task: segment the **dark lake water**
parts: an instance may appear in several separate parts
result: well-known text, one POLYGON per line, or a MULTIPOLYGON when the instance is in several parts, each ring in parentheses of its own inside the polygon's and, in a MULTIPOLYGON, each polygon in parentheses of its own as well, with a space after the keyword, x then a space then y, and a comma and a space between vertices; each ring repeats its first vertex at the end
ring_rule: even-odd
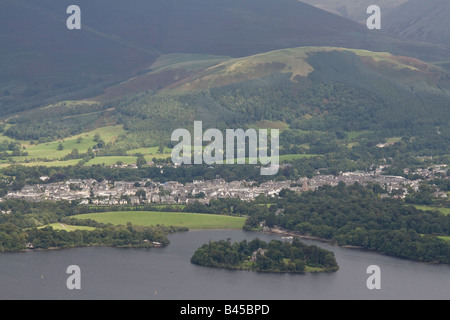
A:
POLYGON ((338 272, 327 274, 272 274, 243 271, 234 271, 202 267, 191 264, 190 259, 196 248, 209 241, 222 240, 230 238, 232 242, 246 239, 251 240, 256 237, 268 241, 281 238, 281 236, 238 230, 210 230, 206 231, 191 231, 170 236, 171 244, 165 248, 139 249, 124 249, 96 247, 0 254, 0 299, 78 299, 94 299, 197 300, 252 300, 379 299, 421 299, 446 300, 450 299, 450 265, 433 265, 399 259, 357 249, 341 248, 314 241, 304 241, 305 243, 318 245, 335 253, 340 268, 338 272), (369 265, 378 265, 381 270, 381 290, 369 290, 365 284, 369 276, 366 272, 369 265), (66 271, 69 265, 78 265, 81 270, 81 290, 69 290, 66 285, 66 281, 69 276, 66 271))

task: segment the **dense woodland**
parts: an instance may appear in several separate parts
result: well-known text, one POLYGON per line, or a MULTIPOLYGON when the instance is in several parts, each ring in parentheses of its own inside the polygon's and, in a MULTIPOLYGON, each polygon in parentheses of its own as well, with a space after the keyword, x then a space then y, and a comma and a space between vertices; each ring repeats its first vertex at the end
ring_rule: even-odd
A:
POLYGON ((330 240, 340 245, 348 245, 357 246, 399 257, 430 262, 450 263, 450 243, 436 236, 450 236, 450 217, 436 211, 421 211, 412 206, 405 206, 401 201, 389 199, 380 199, 376 193, 361 186, 355 185, 347 187, 341 185, 335 188, 323 187, 315 192, 309 192, 299 195, 287 191, 277 204, 277 208, 282 209, 282 213, 271 212, 267 215, 255 216, 248 220, 248 227, 254 227, 257 222, 264 221, 268 227, 277 226, 303 234, 330 240))
POLYGON ((211 267, 246 270, 270 272, 304 272, 308 270, 331 272, 339 269, 338 265, 333 253, 329 251, 313 245, 308 246, 301 242, 296 238, 292 242, 285 241, 273 240, 267 243, 257 238, 249 242, 245 240, 233 244, 229 241, 224 241, 210 242, 197 249, 191 259, 192 263, 199 265, 211 267))
POLYGON ((268 199, 260 197, 253 204, 234 199, 223 199, 214 201, 208 206, 199 203, 186 206, 185 211, 245 215, 249 215, 244 228, 248 230, 259 229, 261 224, 270 228, 276 226, 302 235, 315 237, 327 240, 342 246, 347 245, 356 246, 394 256, 413 260, 442 263, 450 263, 450 242, 437 236, 450 236, 450 217, 436 211, 423 211, 407 205, 402 200, 384 199, 379 198, 380 187, 375 185, 367 188, 357 184, 348 187, 343 184, 336 187, 325 186, 316 191, 311 191, 299 194, 286 190, 282 191, 280 199, 267 203, 268 199))

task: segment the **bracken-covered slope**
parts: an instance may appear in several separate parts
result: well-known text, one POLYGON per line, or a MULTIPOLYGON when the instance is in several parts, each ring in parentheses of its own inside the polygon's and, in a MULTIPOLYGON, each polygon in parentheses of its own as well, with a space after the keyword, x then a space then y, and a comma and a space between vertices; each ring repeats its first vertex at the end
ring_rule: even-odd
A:
MULTIPOLYGON (((314 130, 334 132, 340 130, 348 132, 369 130, 387 136, 412 136, 439 132, 448 135, 447 123, 450 116, 448 105, 450 98, 450 74, 435 66, 413 58, 393 55, 389 53, 330 47, 300 47, 274 51, 240 58, 225 59, 184 76, 174 68, 174 82, 160 89, 130 96, 115 104, 115 113, 124 123, 130 134, 130 141, 139 142, 143 145, 153 145, 159 142, 151 137, 157 137, 168 143, 171 131, 177 128, 191 128, 194 120, 202 120, 205 127, 224 129, 246 127, 262 121, 281 122, 298 129, 309 131, 314 130)), ((157 69, 147 75, 161 76, 157 69)))
POLYGON ((369 130, 397 136, 447 130, 447 121, 450 117, 448 106, 450 99, 450 75, 445 70, 416 59, 380 52, 332 47, 299 47, 274 51, 240 58, 231 58, 222 56, 173 54, 163 55, 144 73, 107 89, 104 93, 85 102, 59 104, 48 108, 39 108, 22 114, 10 120, 6 134, 13 138, 24 140, 36 140, 43 136, 47 138, 78 134, 101 125, 123 124, 128 132, 127 144, 136 147, 158 145, 161 141, 168 142, 172 131, 177 128, 190 128, 195 120, 202 120, 206 126, 223 129, 245 127, 261 121, 277 121, 305 130, 336 131, 354 131, 369 130))
MULTIPOLYGON (((176 86, 183 90, 206 89, 213 87, 219 87, 227 85, 265 77, 275 74, 289 74, 291 81, 295 82, 297 77, 306 78, 316 70, 309 61, 309 58, 319 53, 331 53, 327 66, 331 69, 336 69, 339 61, 335 61, 339 53, 353 55, 353 64, 355 69, 360 62, 357 72, 362 73, 371 71, 374 75, 383 76, 392 80, 404 83, 412 83, 420 79, 432 81, 438 81, 447 76, 441 69, 417 59, 401 56, 396 56, 386 52, 375 52, 363 50, 333 47, 300 47, 273 51, 241 58, 236 58, 225 60, 213 66, 204 69, 192 76, 178 82, 176 86)), ((350 70, 342 70, 342 79, 350 80, 352 75, 350 70)), ((354 76, 360 78, 361 74, 355 73, 354 76)))

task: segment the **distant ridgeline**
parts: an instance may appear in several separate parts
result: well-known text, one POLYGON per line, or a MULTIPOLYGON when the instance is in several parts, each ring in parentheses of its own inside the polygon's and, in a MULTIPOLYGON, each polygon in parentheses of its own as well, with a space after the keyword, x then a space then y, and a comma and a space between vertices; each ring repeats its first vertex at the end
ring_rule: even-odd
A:
POLYGON ((333 252, 318 247, 313 245, 309 246, 294 238, 292 242, 275 240, 267 243, 257 238, 248 243, 246 240, 232 244, 228 241, 219 241, 206 244, 196 250, 191 260, 192 263, 203 266, 211 267, 268 272, 290 272, 294 273, 311 272, 333 272, 339 269, 333 252))

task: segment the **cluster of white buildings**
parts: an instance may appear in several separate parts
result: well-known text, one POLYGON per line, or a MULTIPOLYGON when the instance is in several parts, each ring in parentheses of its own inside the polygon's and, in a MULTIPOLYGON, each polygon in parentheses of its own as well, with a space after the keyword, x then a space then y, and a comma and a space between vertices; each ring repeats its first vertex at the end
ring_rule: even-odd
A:
MULTIPOLYGON (((47 183, 25 186, 22 190, 9 192, 5 198, 25 199, 31 201, 39 201, 46 200, 59 201, 63 200, 70 201, 79 200, 81 204, 106 205, 127 205, 150 204, 186 204, 196 201, 207 203, 212 199, 232 197, 250 201, 261 195, 268 197, 277 196, 282 189, 289 189, 296 192, 314 190, 323 185, 335 186, 342 182, 348 185, 354 184, 356 182, 364 185, 368 183, 377 183, 389 193, 395 191, 395 197, 404 197, 411 190, 418 191, 423 179, 411 180, 397 176, 385 176, 376 171, 370 173, 364 172, 353 172, 343 173, 337 176, 331 175, 317 175, 310 179, 302 178, 296 181, 291 180, 281 181, 270 181, 259 184, 253 181, 244 181, 246 180, 227 182, 222 179, 218 179, 206 181, 195 181, 183 184, 175 181, 170 181, 163 183, 146 180, 134 182, 117 181, 113 182, 107 181, 85 180, 73 179, 63 183, 47 183)), ((430 178, 429 176, 438 171, 446 174, 446 168, 438 167, 439 168, 416 173, 427 175, 424 179, 430 178)))

